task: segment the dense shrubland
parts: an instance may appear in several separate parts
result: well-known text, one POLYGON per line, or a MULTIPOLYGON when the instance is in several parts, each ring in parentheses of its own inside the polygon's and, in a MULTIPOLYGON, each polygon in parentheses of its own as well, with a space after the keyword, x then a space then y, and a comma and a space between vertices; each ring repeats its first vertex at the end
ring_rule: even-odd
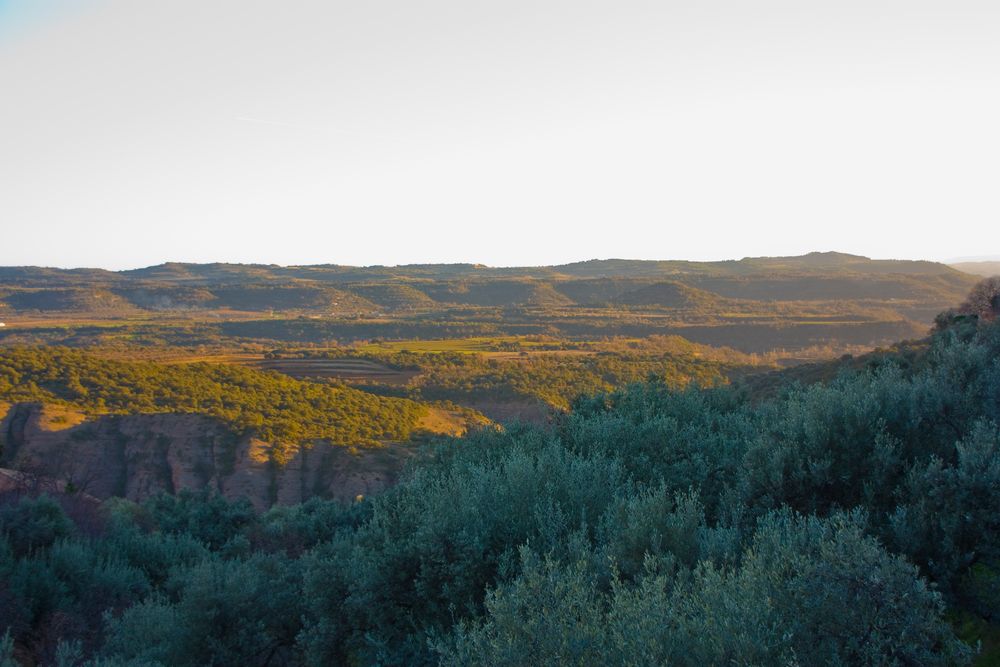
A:
POLYGON ((710 384, 724 380, 718 364, 701 362, 689 356, 658 355, 652 356, 622 353, 600 353, 586 356, 536 355, 528 359, 514 362, 453 353, 422 361, 423 373, 413 381, 420 396, 458 401, 477 397, 524 398, 538 400, 556 408, 566 409, 575 396, 606 391, 654 376, 675 387, 682 387, 689 383, 710 384))
POLYGON ((406 440, 427 408, 407 399, 386 398, 340 386, 299 381, 277 373, 264 372, 240 366, 202 363, 169 365, 144 362, 114 361, 67 348, 0 348, 0 402, 32 401, 67 404, 93 414, 180 413, 203 414, 221 419, 239 433, 249 433, 279 445, 296 445, 306 440, 324 439, 343 445, 372 445, 381 440, 406 440))
POLYGON ((317 500, 256 515, 245 505, 207 496, 161 497, 139 505, 114 500, 99 508, 73 497, 8 499, 0 511, 0 622, 9 630, 6 653, 64 665, 265 665, 269 664, 626 665, 963 665, 975 655, 975 635, 1000 621, 1000 324, 971 314, 946 316, 922 354, 883 354, 825 384, 790 387, 764 400, 737 386, 679 390, 657 381, 580 399, 552 430, 515 425, 444 443, 390 492, 349 506, 317 500))
POLYGON ((628 384, 654 378, 678 389, 692 383, 702 386, 725 382, 725 373, 754 364, 752 357, 727 349, 695 345, 676 337, 655 336, 647 339, 574 343, 553 340, 546 344, 534 343, 524 348, 518 340, 498 339, 491 351, 511 353, 509 358, 498 358, 474 352, 444 350, 429 352, 382 350, 375 346, 315 351, 290 351, 283 356, 314 358, 358 358, 374 360, 396 369, 418 371, 407 387, 407 395, 415 399, 450 400, 459 403, 486 399, 501 400, 536 400, 558 409, 566 409, 576 397, 610 391, 628 384), (570 354, 558 353, 562 348, 568 349, 570 354))

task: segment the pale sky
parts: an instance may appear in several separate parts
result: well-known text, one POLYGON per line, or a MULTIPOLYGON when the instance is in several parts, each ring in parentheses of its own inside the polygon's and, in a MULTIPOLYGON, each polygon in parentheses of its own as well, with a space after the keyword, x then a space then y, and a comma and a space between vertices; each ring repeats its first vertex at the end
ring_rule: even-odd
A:
POLYGON ((995 0, 495 0, 0 0, 0 265, 136 267, 165 261, 378 264, 462 261, 501 265, 551 264, 592 258, 719 259, 837 250, 879 257, 939 259, 1000 254, 1000 4, 995 0))

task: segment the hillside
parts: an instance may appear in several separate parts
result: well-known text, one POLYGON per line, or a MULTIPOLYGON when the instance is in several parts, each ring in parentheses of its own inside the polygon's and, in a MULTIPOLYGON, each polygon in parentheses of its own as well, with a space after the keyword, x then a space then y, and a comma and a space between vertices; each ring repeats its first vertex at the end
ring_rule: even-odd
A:
POLYGON ((600 349, 563 358, 540 342, 537 351, 522 341, 471 341, 469 351, 394 352, 380 348, 277 354, 211 363, 184 360, 167 364, 124 360, 68 348, 0 348, 0 465, 51 478, 100 498, 120 496, 139 501, 157 493, 210 489, 230 499, 246 497, 258 508, 302 502, 313 496, 348 499, 378 491, 393 481, 415 451, 413 444, 435 435, 453 436, 488 422, 479 412, 499 420, 518 419, 546 423, 580 394, 610 389, 653 376, 672 386, 721 382, 728 370, 748 365, 749 360, 732 351, 718 351, 671 339, 610 343, 600 349), (494 348, 514 358, 486 356, 494 348))
MULTIPOLYGON (((994 299, 987 310, 962 309, 939 318, 935 333, 925 340, 842 365, 830 379, 758 395, 740 385, 678 390, 656 380, 582 398, 551 427, 520 425, 475 432, 434 448, 385 492, 347 504, 317 499, 256 514, 248 504, 188 492, 103 504, 71 494, 36 497, 28 490, 0 499, 0 570, 18 575, 0 583, 2 621, 12 632, 0 655, 53 656, 62 642, 73 642, 74 655, 135 664, 336 664, 513 665, 908 664, 932 667, 991 663, 998 657, 1000 555, 1000 325, 994 299)), ((157 440, 175 416, 158 414, 159 424, 116 422, 129 441, 157 440)), ((159 467, 173 475, 191 475, 191 463, 171 447, 163 447, 159 467)), ((22 409, 24 430, 58 428, 60 415, 22 409)), ((305 466, 292 485, 312 484, 313 467, 305 466)))
POLYGON ((75 407, 88 414, 135 414, 180 413, 206 415, 224 421, 235 435, 247 433, 276 443, 275 457, 280 458, 280 445, 293 446, 305 441, 323 439, 343 446, 370 446, 386 440, 406 440, 427 408, 405 399, 379 397, 343 386, 302 382, 283 375, 232 365, 195 364, 169 365, 101 359, 83 352, 62 348, 0 349, 0 401, 53 403, 75 407))
POLYGON ((260 511, 277 504, 288 505, 304 502, 312 497, 337 499, 346 502, 384 490, 396 480, 405 463, 416 454, 414 447, 399 443, 355 450, 323 440, 284 449, 280 465, 275 465, 274 444, 251 434, 236 434, 226 422, 199 414, 151 413, 88 416, 59 404, 20 403, 9 408, 0 418, 0 466, 48 479, 100 499, 119 497, 140 502, 162 493, 199 492, 211 491, 231 500, 245 499, 260 511))
POLYGON ((1000 261, 979 261, 975 262, 966 262, 954 263, 949 266, 963 272, 979 276, 987 277, 1000 276, 1000 261))
POLYGON ((693 288, 677 282, 658 282, 649 285, 628 291, 614 298, 613 303, 628 306, 652 306, 670 309, 714 310, 722 310, 724 306, 723 300, 719 298, 717 294, 693 288))
POLYGON ((945 265, 930 262, 878 260, 838 253, 813 253, 799 257, 748 258, 721 262, 598 260, 548 267, 489 267, 472 264, 350 267, 330 265, 292 266, 221 264, 170 264, 119 272, 18 267, 0 268, 0 316, 7 326, 0 333, 0 345, 41 343, 71 345, 132 341, 135 345, 192 344, 188 333, 195 324, 203 338, 218 346, 348 343, 375 339, 446 338, 470 336, 548 335, 576 341, 609 336, 681 335, 699 343, 728 346, 751 354, 782 350, 793 358, 803 350, 827 348, 839 353, 922 335, 938 312, 961 299, 976 279, 945 265))
POLYGON ((210 489, 229 498, 247 498, 258 508, 302 502, 313 496, 349 499, 386 488, 413 454, 413 442, 434 435, 455 435, 486 420, 470 410, 437 406, 402 398, 385 397, 335 384, 299 381, 282 374, 223 364, 161 364, 110 360, 74 350, 56 348, 0 349, 0 465, 51 478, 100 498, 120 496, 140 501, 157 493, 210 489))

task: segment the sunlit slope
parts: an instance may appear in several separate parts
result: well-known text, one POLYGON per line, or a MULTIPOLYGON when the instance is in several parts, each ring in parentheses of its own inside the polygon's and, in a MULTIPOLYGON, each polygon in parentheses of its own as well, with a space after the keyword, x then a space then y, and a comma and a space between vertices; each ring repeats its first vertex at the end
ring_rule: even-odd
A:
POLYGON ((36 402, 73 406, 89 414, 149 414, 168 413, 197 414, 222 420, 237 434, 249 433, 265 441, 292 445, 309 440, 325 440, 344 445, 376 445, 381 442, 407 440, 427 411, 427 407, 406 399, 383 397, 341 386, 299 381, 283 375, 239 366, 216 364, 164 364, 108 360, 80 351, 63 348, 16 348, 0 350, 0 400, 7 403, 36 402))
POLYGON ((959 300, 975 278, 942 264, 919 261, 876 260, 836 253, 814 253, 800 257, 756 258, 722 262, 599 260, 552 267, 489 268, 476 265, 428 265, 389 267, 285 267, 265 265, 169 264, 118 273, 96 270, 63 270, 29 267, 0 267, 0 302, 15 311, 37 309, 86 310, 97 294, 111 294, 136 308, 162 308, 174 301, 181 307, 228 308, 239 310, 328 310, 332 303, 354 309, 430 306, 434 303, 485 306, 594 304, 612 301, 625 293, 667 281, 734 298, 762 300, 864 299, 959 300), (84 290, 74 296, 55 290, 84 290), (150 294, 161 294, 163 299, 149 299, 150 294))

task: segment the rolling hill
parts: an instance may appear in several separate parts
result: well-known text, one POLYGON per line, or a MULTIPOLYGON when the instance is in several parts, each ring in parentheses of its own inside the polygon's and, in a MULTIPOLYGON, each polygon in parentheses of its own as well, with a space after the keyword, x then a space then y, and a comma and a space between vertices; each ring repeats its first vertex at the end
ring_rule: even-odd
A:
POLYGON ((436 264, 356 267, 332 265, 298 266, 172 263, 126 271, 0 266, 0 316, 8 325, 0 335, 0 344, 40 343, 78 345, 88 340, 147 341, 151 344, 187 339, 192 323, 198 323, 203 338, 227 345, 331 344, 374 339, 441 338, 490 335, 547 335, 577 340, 597 337, 678 334, 700 343, 730 346, 748 353, 826 347, 834 350, 879 344, 924 334, 937 313, 962 299, 977 278, 940 263, 917 261, 879 260, 833 252, 790 257, 762 257, 720 262, 596 260, 544 267, 491 267, 475 264, 436 264))
POLYGON ((987 277, 1000 276, 1000 261, 976 261, 974 262, 962 262, 950 264, 951 267, 963 272, 979 276, 987 277))

